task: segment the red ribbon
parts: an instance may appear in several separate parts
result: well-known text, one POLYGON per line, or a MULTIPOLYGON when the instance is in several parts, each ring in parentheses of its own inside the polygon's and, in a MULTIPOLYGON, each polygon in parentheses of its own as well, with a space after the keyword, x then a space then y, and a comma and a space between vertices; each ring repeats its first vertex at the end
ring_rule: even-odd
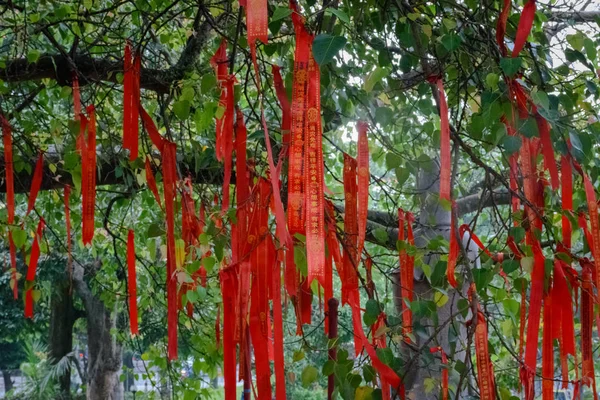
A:
POLYGON ((235 297, 231 294, 236 292, 237 282, 235 270, 232 268, 220 270, 221 291, 223 302, 223 372, 224 378, 225 400, 236 400, 236 347, 234 341, 235 319, 235 310, 234 301, 235 297))
POLYGON ((555 324, 556 326, 560 321, 560 326, 558 330, 560 334, 559 340, 560 350, 561 366, 564 389, 568 384, 568 373, 567 354, 575 355, 574 318, 573 313, 572 296, 569 291, 566 278, 563 269, 570 267, 559 259, 555 259, 554 264, 553 299, 560 299, 557 305, 559 317, 555 324))
POLYGON ((151 191, 159 206, 162 208, 162 205, 159 194, 156 181, 152 167, 152 166, 148 158, 146 158, 145 163, 146 179, 148 187, 151 191))
POLYGON ((164 144, 166 140, 162 138, 154 122, 150 116, 143 107, 140 106, 140 112, 142 120, 143 125, 147 132, 153 144, 161 153, 163 152, 164 144))
POLYGON ((26 216, 30 214, 33 209, 35 205, 35 202, 41 186, 43 175, 44 160, 43 159, 43 153, 44 152, 40 151, 39 155, 32 180, 28 202, 26 216))
POLYGON ((285 363, 284 356, 283 321, 281 291, 281 265, 279 261, 273 263, 271 294, 272 292, 273 310, 274 340, 274 368, 276 385, 275 400, 286 400, 286 380, 284 368, 285 363))
POLYGON ((436 84, 439 92, 440 114, 441 124, 440 131, 440 198, 449 201, 451 200, 451 159, 450 136, 449 118, 448 113, 448 108, 444 86, 442 79, 437 79, 436 84))
POLYGON ((324 186, 322 140, 320 94, 320 74, 318 65, 311 56, 309 60, 308 71, 308 109, 306 113, 304 186, 305 190, 306 220, 306 245, 308 276, 308 285, 316 278, 322 287, 325 283, 325 240, 324 217, 324 186))
POLYGON ((585 385, 594 388, 594 393, 596 392, 595 385, 594 363, 592 343, 592 333, 594 316, 594 299, 593 295, 592 268, 589 262, 584 262, 582 266, 583 268, 582 276, 581 307, 581 331, 582 365, 582 380, 585 385))
MULTIPOLYGON (((6 204, 8 215, 8 224, 11 225, 14 223, 15 209, 14 179, 13 153, 12 142, 12 130, 10 125, 4 116, 0 114, 0 123, 2 126, 4 150, 4 156, 6 179, 6 204)), ((9 226, 9 245, 11 265, 11 282, 14 298, 18 299, 18 290, 16 268, 16 248, 12 236, 12 231, 9 226)))
POLYGON ((477 362, 478 382, 481 400, 495 400, 495 388, 493 368, 490 358, 488 348, 488 332, 485 317, 479 306, 476 319, 475 340, 475 345, 477 362))
POLYGON ((128 40, 125 47, 124 62, 124 73, 123 82, 124 86, 123 109, 123 148, 130 150, 129 160, 134 161, 138 156, 139 141, 138 140, 139 133, 138 126, 140 95, 140 82, 141 56, 138 50, 132 60, 132 51, 131 44, 128 40))
POLYGON ((511 4, 511 0, 503 0, 503 7, 496 25, 496 40, 501 52, 503 56, 506 56, 507 52, 506 46, 504 40, 506 30, 506 26, 511 4))
POLYGON ((572 168, 569 155, 561 157, 561 184, 562 188, 561 197, 561 201, 563 213, 562 218, 562 243, 567 249, 571 249, 571 243, 572 227, 569 218, 564 214, 573 210, 573 183, 572 168))
POLYGON ((451 225, 449 243, 449 252, 447 262, 447 278, 449 283, 453 288, 457 288, 458 286, 455 275, 455 270, 460 250, 459 244, 456 237, 455 219, 454 212, 451 212, 451 225))
POLYGON ((550 127, 547 121, 537 112, 536 106, 534 109, 535 117, 542 145, 542 149, 544 160, 544 167, 549 171, 551 180, 551 185, 554 190, 558 190, 559 186, 559 176, 554 156, 554 152, 550 132, 550 127))
POLYGON ((553 310, 554 306, 553 303, 552 290, 550 290, 544 301, 544 307, 543 316, 544 320, 542 346, 542 400, 554 400, 554 364, 553 341, 553 334, 556 327, 560 321, 555 320, 553 310))
POLYGON ((127 277, 128 287, 129 312, 131 335, 135 335, 139 333, 138 324, 137 294, 136 275, 136 259, 134 237, 134 231, 129 228, 127 243, 127 263, 128 273, 127 277))
MULTIPOLYGON (((37 267, 40 255, 40 249, 39 240, 42 236, 45 223, 44 219, 41 217, 38 223, 36 232, 33 243, 31 249, 30 256, 26 278, 27 282, 33 282, 35 279, 37 267)), ((33 318, 33 294, 32 296, 33 285, 26 290, 25 305, 25 318, 33 318)))
POLYGON ((441 346, 436 347, 431 347, 430 350, 431 353, 435 353, 440 352, 441 354, 441 362, 443 366, 442 369, 442 376, 441 380, 442 386, 442 400, 448 400, 449 380, 449 375, 447 366, 448 362, 446 354, 441 346))
POLYGON ((588 206, 591 229, 591 242, 588 241, 594 257, 594 262, 596 270, 596 286, 600 288, 600 228, 598 218, 598 205, 596 199, 595 190, 587 174, 582 173, 588 206))
POLYGON ((86 108, 89 118, 88 122, 83 115, 81 118, 81 126, 80 135, 84 138, 82 141, 83 146, 82 151, 82 219, 83 224, 82 229, 82 238, 84 245, 91 244, 94 234, 94 219, 96 188, 96 124, 95 109, 92 104, 86 108), (85 131, 87 127, 87 140, 85 140, 85 131))
POLYGON ((344 223, 343 265, 342 288, 342 305, 347 303, 351 292, 358 291, 358 280, 356 267, 355 263, 357 259, 357 239, 358 235, 357 206, 357 180, 356 175, 357 163, 355 159, 344 152, 344 165, 343 178, 345 198, 344 223))
POLYGON ((370 180, 369 163, 369 151, 367 134, 368 124, 362 120, 357 123, 358 136, 357 151, 358 179, 358 246, 357 257, 358 255, 357 266, 360 259, 364 245, 366 233, 367 219, 369 196, 369 184, 370 180))
POLYGON ((517 57, 526 43, 528 37, 532 27, 535 15, 536 9, 536 5, 535 0, 528 0, 523 9, 520 18, 515 39, 512 53, 512 57, 517 57))

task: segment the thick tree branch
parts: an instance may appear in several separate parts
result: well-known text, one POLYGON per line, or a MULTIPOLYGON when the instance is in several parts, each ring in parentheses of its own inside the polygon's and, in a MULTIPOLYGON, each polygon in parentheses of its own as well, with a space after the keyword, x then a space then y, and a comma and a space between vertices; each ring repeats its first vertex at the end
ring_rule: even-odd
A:
POLYGON ((560 22, 565 22, 569 21, 578 22, 593 22, 600 17, 600 11, 583 11, 579 12, 575 11, 555 11, 548 14, 549 21, 560 22))
MULTIPOLYGON (((44 54, 34 63, 30 63, 25 57, 6 61, 4 68, 0 68, 0 79, 6 82, 13 82, 36 81, 44 79, 52 79, 57 81, 61 86, 71 86, 73 65, 77 70, 80 85, 84 85, 103 81, 117 83, 117 74, 123 72, 123 61, 110 58, 97 58, 82 54, 75 55, 71 60, 68 54, 62 53, 58 54, 44 54)), ((167 93, 173 83, 183 78, 185 74, 191 67, 209 38, 212 26, 205 20, 190 38, 177 63, 172 67, 164 70, 147 68, 142 68, 140 82, 142 88, 162 93, 167 93)))

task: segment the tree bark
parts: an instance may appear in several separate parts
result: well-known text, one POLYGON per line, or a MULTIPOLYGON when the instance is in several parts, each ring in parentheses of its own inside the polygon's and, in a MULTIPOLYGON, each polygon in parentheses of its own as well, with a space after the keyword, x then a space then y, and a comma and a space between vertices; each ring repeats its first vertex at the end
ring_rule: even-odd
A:
MULTIPOLYGON (((73 299, 67 281, 61 281, 56 286, 51 296, 51 313, 49 333, 49 352, 50 362, 54 364, 59 362, 62 358, 66 357, 72 352, 73 344, 73 327, 77 318, 76 311, 73 306, 73 299)), ((66 373, 59 377, 60 394, 58 399, 67 400, 71 398, 70 390, 71 378, 71 371, 69 367, 66 373)))
MULTIPOLYGON (((445 305, 436 310, 437 322, 430 318, 413 319, 413 331, 416 343, 403 346, 402 355, 405 359, 407 367, 405 372, 404 381, 409 399, 430 400, 441 398, 438 390, 434 390, 427 393, 424 383, 427 378, 433 379, 437 382, 441 382, 441 360, 428 355, 430 347, 441 346, 451 360, 465 361, 465 349, 461 347, 461 343, 466 343, 467 332, 463 321, 456 318, 458 307, 458 300, 465 297, 467 287, 463 287, 460 292, 451 288, 448 292, 448 300, 445 305)), ((426 248, 428 242, 439 235, 449 240, 451 217, 450 212, 442 208, 438 200, 439 184, 439 165, 433 161, 434 166, 429 173, 422 169, 419 175, 417 183, 421 205, 418 221, 420 229, 415 231, 415 247, 420 248, 426 248)), ((421 269, 416 268, 414 275, 414 300, 433 300, 435 291, 421 269)), ((394 293, 396 310, 400 314, 402 310, 399 273, 395 273, 394 278, 394 293)), ((439 254, 429 254, 424 257, 423 262, 431 267, 432 272, 439 259, 439 254)), ((478 254, 474 244, 470 241, 464 242, 468 247, 468 254, 478 254)))
MULTIPOLYGON (((85 309, 87 320, 88 348, 88 363, 86 400, 122 400, 124 396, 123 387, 119 378, 122 367, 122 346, 111 333, 111 329, 116 328, 116 303, 110 308, 106 307, 104 303, 92 293, 84 278, 84 271, 82 267, 74 264, 73 284, 78 294, 82 299, 85 309)), ((90 267, 97 271, 99 267, 99 263, 90 267)))
POLYGON ((2 373, 4 385, 4 389, 5 393, 13 389, 13 382, 11 378, 11 375, 9 370, 2 370, 2 373))

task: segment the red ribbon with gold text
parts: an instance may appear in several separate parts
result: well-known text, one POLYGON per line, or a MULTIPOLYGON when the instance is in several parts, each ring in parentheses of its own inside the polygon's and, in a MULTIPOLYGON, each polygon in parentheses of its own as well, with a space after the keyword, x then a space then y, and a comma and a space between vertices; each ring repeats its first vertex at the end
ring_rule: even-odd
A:
POLYGON ((127 267, 128 271, 127 278, 128 291, 129 309, 129 313, 131 334, 135 335, 139 333, 138 324, 137 294, 136 275, 136 259, 134 238, 135 238, 133 229, 128 229, 127 248, 127 267))
MULTIPOLYGON (((3 115, 0 115, 0 123, 2 127, 4 150, 4 156, 6 179, 6 204, 8 215, 8 224, 10 225, 14 224, 15 208, 14 179, 13 153, 12 142, 12 130, 10 124, 3 115)), ((11 282, 14 298, 17 300, 18 296, 17 273, 16 268, 16 248, 13 240, 11 227, 9 226, 8 234, 11 266, 11 282)))
POLYGON ((366 232, 369 195, 369 183, 370 179, 369 164, 369 151, 367 134, 368 124, 363 121, 358 121, 357 126, 358 135, 357 152, 358 180, 358 246, 357 255, 360 259, 364 245, 366 232))
POLYGON ((488 348, 488 334, 487 325, 484 314, 478 306, 477 316, 475 318, 476 323, 475 334, 475 345, 477 362, 478 384, 480 392, 480 400, 495 400, 495 388, 493 368, 490 358, 488 348))

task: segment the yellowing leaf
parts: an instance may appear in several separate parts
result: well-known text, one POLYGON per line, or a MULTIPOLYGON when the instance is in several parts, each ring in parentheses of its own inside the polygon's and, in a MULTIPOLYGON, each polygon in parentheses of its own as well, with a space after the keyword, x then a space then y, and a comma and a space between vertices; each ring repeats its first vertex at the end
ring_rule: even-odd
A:
POLYGON ((368 400, 372 399, 373 388, 366 386, 361 386, 356 389, 355 394, 355 400, 368 400))

